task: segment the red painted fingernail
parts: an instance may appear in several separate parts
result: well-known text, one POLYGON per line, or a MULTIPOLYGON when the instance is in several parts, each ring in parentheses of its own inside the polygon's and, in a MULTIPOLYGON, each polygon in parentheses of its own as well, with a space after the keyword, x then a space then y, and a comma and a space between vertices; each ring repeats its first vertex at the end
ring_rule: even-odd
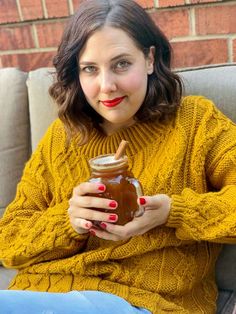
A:
POLYGON ((117 215, 113 214, 109 215, 109 220, 114 221, 118 220, 117 219, 117 215))
POLYGON ((108 228, 107 227, 107 225, 106 224, 102 222, 101 224, 100 222, 100 226, 104 229, 108 228))
POLYGON ((139 201, 141 205, 145 205, 146 203, 146 202, 145 198, 140 197, 139 200, 139 201))
POLYGON ((94 230, 91 230, 89 231, 92 236, 96 236, 96 234, 94 230))
POLYGON ((114 208, 118 207, 117 206, 117 202, 116 201, 112 201, 109 203, 109 207, 114 208))
POLYGON ((104 192, 105 190, 105 186, 103 185, 99 185, 98 188, 98 190, 104 192))

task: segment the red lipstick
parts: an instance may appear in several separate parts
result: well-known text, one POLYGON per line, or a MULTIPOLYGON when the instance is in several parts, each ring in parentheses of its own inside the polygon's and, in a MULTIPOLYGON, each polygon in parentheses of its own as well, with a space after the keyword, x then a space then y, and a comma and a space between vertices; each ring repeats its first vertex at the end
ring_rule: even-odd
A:
POLYGON ((103 105, 105 105, 107 107, 114 107, 121 103, 122 101, 125 97, 124 95, 123 97, 121 97, 115 98, 111 100, 107 100, 101 101, 103 105))

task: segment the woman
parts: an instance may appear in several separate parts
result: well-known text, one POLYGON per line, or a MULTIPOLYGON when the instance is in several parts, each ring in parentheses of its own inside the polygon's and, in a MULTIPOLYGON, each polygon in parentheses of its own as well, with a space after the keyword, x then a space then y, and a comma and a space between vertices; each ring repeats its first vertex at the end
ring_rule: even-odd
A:
POLYGON ((19 308, 25 308, 27 313, 175 313, 214 313, 216 309, 217 288, 214 279, 214 266, 222 243, 235 243, 236 175, 236 126, 214 107, 212 102, 200 96, 183 97, 180 78, 170 70, 171 58, 170 45, 165 37, 143 9, 134 2, 125 0, 92 0, 84 2, 68 24, 54 61, 57 79, 49 91, 59 107, 59 119, 52 124, 27 164, 14 201, 9 206, 0 224, 0 256, 5 266, 19 269, 19 273, 12 282, 8 291, 0 291, 0 301, 5 313, 16 313, 19 308), (88 160, 100 154, 114 153, 122 138, 130 142, 126 152, 132 172, 141 181, 145 194, 136 201, 145 207, 144 214, 123 226, 116 224, 118 217, 116 213, 117 201, 88 195, 105 192, 106 185, 88 182, 90 174, 88 160), (114 214, 102 213, 101 209, 114 209, 114 214), (93 224, 94 219, 100 223, 100 229, 93 224), (11 300, 15 302, 10 310, 11 300))

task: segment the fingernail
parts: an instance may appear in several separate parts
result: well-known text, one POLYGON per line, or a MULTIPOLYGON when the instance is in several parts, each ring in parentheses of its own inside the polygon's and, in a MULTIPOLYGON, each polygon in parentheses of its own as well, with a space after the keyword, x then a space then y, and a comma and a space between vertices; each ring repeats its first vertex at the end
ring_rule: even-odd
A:
POLYGON ((91 223, 87 223, 86 222, 85 227, 89 229, 91 227, 91 223))
POLYGON ((94 230, 90 230, 89 233, 90 231, 91 236, 96 236, 96 234, 94 230))
POLYGON ((100 226, 104 229, 108 228, 107 227, 107 225, 106 224, 102 222, 101 224, 100 222, 100 226))
POLYGON ((109 207, 114 208, 118 207, 117 206, 117 202, 116 201, 112 201, 109 203, 109 207))
POLYGON ((117 215, 113 214, 109 215, 109 220, 114 221, 118 220, 117 219, 117 215))
POLYGON ((141 205, 145 205, 146 203, 146 202, 145 198, 140 197, 139 200, 139 201, 141 205))
POLYGON ((98 190, 104 192, 105 190, 105 186, 103 185, 99 185, 98 188, 98 190))

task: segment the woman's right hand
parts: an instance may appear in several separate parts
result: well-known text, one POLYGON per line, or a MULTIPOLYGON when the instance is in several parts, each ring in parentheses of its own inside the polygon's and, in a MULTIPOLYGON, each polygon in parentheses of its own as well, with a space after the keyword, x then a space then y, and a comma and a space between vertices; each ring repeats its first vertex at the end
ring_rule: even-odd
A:
POLYGON ((96 194, 104 192, 106 188, 104 184, 98 183, 88 182, 84 182, 79 185, 73 189, 73 193, 71 198, 69 201, 69 207, 68 212, 71 224, 74 230, 79 234, 84 234, 89 232, 93 226, 94 228, 93 221, 115 223, 119 217, 115 214, 102 212, 95 209, 110 209, 108 210, 116 209, 118 205, 116 201, 109 199, 102 198, 93 196, 90 195, 94 193, 96 194))

